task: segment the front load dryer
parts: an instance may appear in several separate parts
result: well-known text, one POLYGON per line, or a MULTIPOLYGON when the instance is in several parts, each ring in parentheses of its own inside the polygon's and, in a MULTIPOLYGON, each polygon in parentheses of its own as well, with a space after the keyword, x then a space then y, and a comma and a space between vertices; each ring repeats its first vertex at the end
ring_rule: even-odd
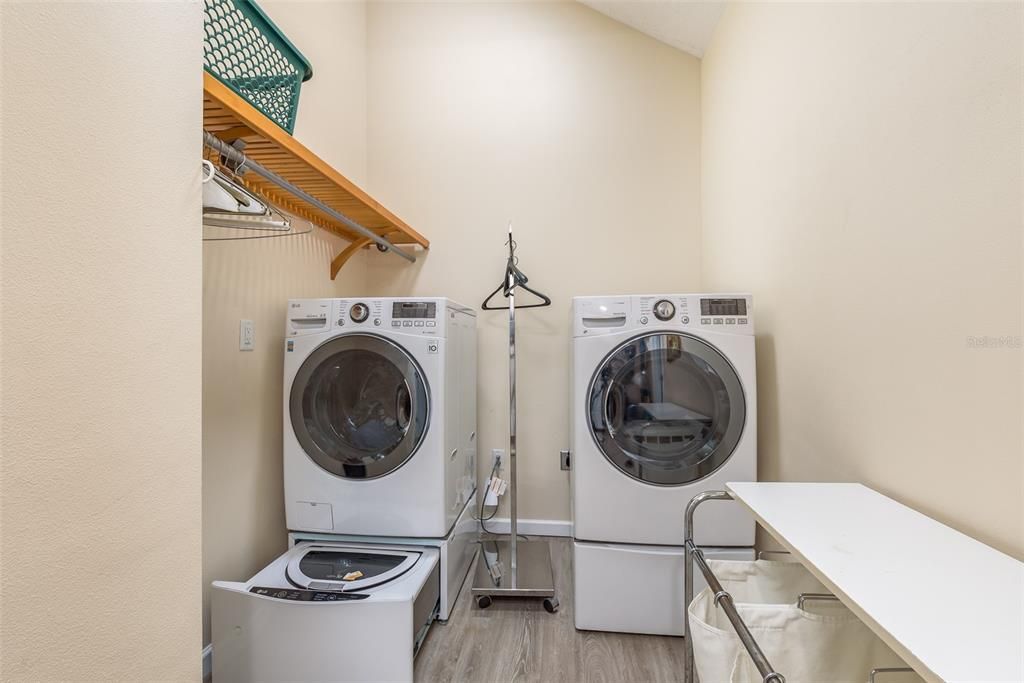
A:
POLYGON ((473 310, 443 298, 377 298, 373 299, 301 299, 288 302, 284 356, 283 443, 286 520, 288 530, 352 535, 440 538, 447 535, 475 490, 476 416, 476 319, 473 310))
MULTIPOLYGON (((571 488, 574 531, 575 616, 577 628, 672 635, 683 634, 683 514, 690 499, 704 491, 723 488, 727 481, 756 481, 756 392, 753 307, 750 295, 710 294, 579 297, 573 300, 571 467, 571 488)), ((696 544, 720 548, 706 556, 741 560, 752 557, 755 527, 753 519, 735 502, 717 502, 699 507, 694 523, 696 544)))
POLYGON ((413 658, 436 614, 439 596, 439 565, 437 548, 336 543, 299 543, 246 582, 214 582, 211 590, 212 678, 219 683, 266 681, 413 681, 413 658))

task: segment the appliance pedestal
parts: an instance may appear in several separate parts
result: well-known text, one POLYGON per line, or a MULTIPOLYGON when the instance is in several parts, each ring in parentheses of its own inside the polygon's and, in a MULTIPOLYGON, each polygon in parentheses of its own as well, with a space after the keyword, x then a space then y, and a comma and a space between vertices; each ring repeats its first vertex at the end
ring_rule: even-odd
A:
MULTIPOLYGON (((575 597, 574 620, 576 629, 586 630, 672 636, 684 636, 684 617, 687 607, 684 600, 685 550, 680 546, 635 545, 574 540, 573 549, 574 593, 575 597)), ((705 547, 701 549, 707 559, 752 561, 756 558, 752 547, 705 547)), ((694 575, 694 592, 698 592, 706 586, 702 574, 694 575)))

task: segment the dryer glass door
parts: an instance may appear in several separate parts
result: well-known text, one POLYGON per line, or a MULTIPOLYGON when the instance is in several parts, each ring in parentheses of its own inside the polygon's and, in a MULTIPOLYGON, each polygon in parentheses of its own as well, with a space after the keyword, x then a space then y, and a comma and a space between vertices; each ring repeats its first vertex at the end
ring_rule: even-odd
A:
POLYGON ((593 378, 589 392, 588 417, 593 437, 608 460, 624 474, 646 483, 671 486, 689 483, 707 476, 722 466, 732 454, 742 434, 746 413, 744 394, 738 375, 727 359, 711 345, 688 334, 656 333, 631 339, 616 349, 605 359, 593 378))
POLYGON ((333 338, 314 350, 299 369, 290 391, 290 418, 295 435, 309 457, 322 468, 338 476, 353 479, 370 479, 386 475, 404 464, 417 450, 426 432, 429 406, 427 386, 419 366, 401 347, 382 337, 366 334, 351 334, 333 338))

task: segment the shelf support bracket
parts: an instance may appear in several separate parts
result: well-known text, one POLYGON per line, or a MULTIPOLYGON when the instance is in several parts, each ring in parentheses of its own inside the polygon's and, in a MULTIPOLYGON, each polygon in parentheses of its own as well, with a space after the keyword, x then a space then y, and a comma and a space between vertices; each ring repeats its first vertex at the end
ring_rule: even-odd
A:
POLYGON ((331 280, 335 280, 338 273, 343 266, 361 249, 375 242, 368 238, 360 238, 351 243, 332 260, 331 267, 331 280))

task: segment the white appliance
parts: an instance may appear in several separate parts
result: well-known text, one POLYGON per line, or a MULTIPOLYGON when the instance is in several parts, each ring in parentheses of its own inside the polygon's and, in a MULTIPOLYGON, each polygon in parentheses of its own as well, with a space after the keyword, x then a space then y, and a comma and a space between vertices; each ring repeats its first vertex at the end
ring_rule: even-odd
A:
POLYGON ((395 544, 433 547, 438 550, 440 583, 439 607, 437 619, 447 621, 451 615, 476 553, 479 537, 479 522, 475 514, 478 504, 475 492, 447 537, 437 538, 363 536, 307 532, 292 532, 288 534, 289 547, 306 542, 335 542, 395 544))
POLYGON ((438 549, 429 547, 327 543, 299 543, 246 582, 214 582, 211 593, 212 678, 219 683, 345 681, 413 681, 413 657, 436 614, 440 589, 438 549))
MULTIPOLYGON (((574 531, 575 619, 579 629, 683 635, 683 514, 692 497, 706 490, 723 488, 726 481, 756 481, 756 392, 753 307, 750 294, 680 294, 574 298, 571 388, 571 487, 574 531)), ((708 503, 697 510, 694 527, 696 544, 724 548, 719 552, 707 551, 708 558, 752 559, 755 522, 736 502, 708 503)))
POLYGON ((375 298, 371 299, 301 299, 288 302, 284 366, 284 472, 286 521, 289 530, 377 536, 442 538, 449 533, 475 489, 476 413, 476 319, 473 310, 443 298, 375 298))

